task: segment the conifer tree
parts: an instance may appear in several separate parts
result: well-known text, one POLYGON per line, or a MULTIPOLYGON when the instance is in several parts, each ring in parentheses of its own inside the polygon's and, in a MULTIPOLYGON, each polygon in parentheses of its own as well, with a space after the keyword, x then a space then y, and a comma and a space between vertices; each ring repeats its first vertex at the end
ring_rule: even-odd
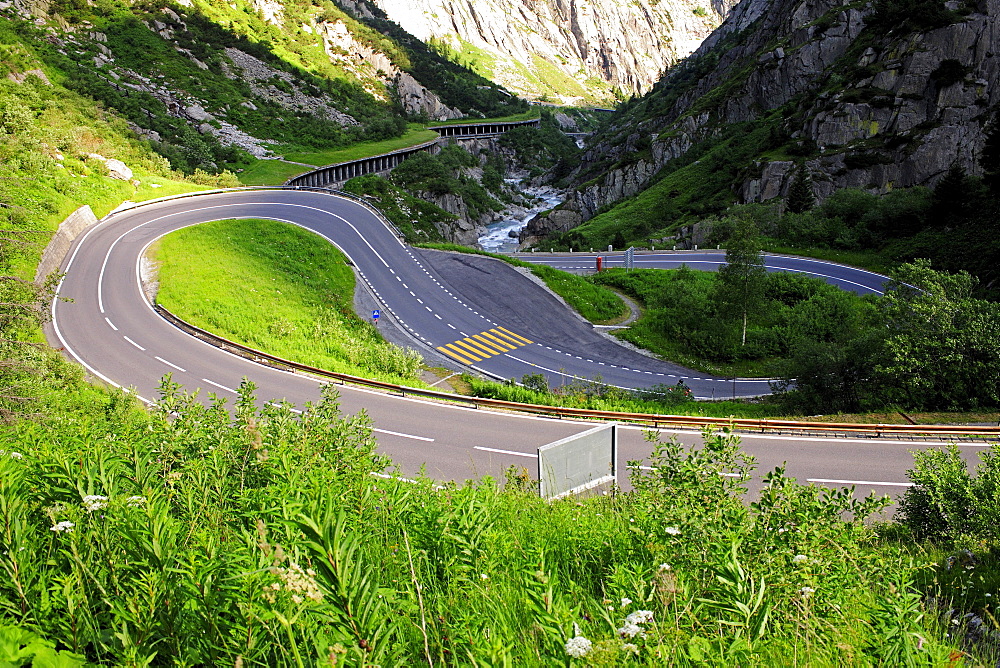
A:
POLYGON ((983 172, 983 181, 994 198, 1000 198, 1000 112, 994 118, 988 129, 984 146, 980 155, 979 163, 983 172))
POLYGON ((813 191, 813 183, 809 172, 803 164, 798 166, 795 177, 791 184, 787 201, 787 210, 792 213, 803 213, 810 210, 815 206, 816 200, 813 191))

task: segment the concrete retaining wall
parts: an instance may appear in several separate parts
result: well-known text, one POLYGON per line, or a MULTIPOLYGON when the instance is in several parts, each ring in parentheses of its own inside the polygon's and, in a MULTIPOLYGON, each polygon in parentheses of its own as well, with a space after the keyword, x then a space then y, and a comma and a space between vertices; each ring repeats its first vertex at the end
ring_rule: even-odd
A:
POLYGON ((45 249, 43 253, 36 272, 35 283, 41 285, 51 273, 58 271, 72 244, 82 231, 98 221, 90 206, 85 204, 73 212, 61 223, 57 231, 45 249))

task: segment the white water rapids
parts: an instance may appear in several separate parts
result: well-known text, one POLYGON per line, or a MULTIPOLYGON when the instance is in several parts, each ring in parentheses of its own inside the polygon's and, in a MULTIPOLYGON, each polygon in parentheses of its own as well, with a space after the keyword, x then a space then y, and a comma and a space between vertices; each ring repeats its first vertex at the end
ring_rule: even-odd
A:
POLYGON ((517 235, 537 213, 551 209, 564 201, 561 193, 553 188, 545 186, 525 189, 522 193, 536 199, 535 205, 525 210, 523 214, 517 217, 500 220, 487 225, 486 233, 479 238, 479 243, 484 250, 501 253, 512 252, 518 249, 519 244, 517 235))

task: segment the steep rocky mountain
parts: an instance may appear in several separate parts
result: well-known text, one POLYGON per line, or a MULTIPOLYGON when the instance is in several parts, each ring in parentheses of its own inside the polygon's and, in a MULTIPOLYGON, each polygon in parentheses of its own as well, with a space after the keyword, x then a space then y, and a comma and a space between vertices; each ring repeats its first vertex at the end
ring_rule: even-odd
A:
MULTIPOLYGON (((319 6, 302 0, 237 0, 231 3, 185 0, 169 6, 111 0, 98 6, 71 0, 8 0, 0 3, 0 21, 9 35, 0 46, 14 55, 28 43, 33 57, 44 63, 43 70, 73 89, 97 99, 126 118, 136 134, 146 139, 178 169, 216 171, 223 165, 293 151, 323 150, 402 134, 409 119, 442 120, 474 116, 502 116, 525 110, 527 105, 491 82, 444 58, 401 30, 385 35, 328 1, 319 6)), ((11 60, 11 76, 20 76, 16 63, 11 60)))
POLYGON ((593 230, 614 214, 614 205, 642 193, 641 198, 622 205, 639 224, 625 231, 626 238, 668 231, 694 216, 718 212, 735 202, 767 202, 786 197, 799 167, 811 177, 813 193, 821 201, 842 188, 855 187, 882 194, 913 186, 935 186, 953 166, 973 176, 981 172, 980 156, 1000 98, 1000 1, 879 0, 844 4, 835 0, 744 0, 686 62, 670 71, 647 96, 622 106, 622 113, 590 144, 574 180, 577 189, 562 211, 540 222, 534 233, 562 232, 589 220, 585 227, 593 230))
POLYGON ((567 104, 645 93, 667 68, 692 52, 736 3, 732 0, 636 0, 628 3, 611 0, 372 0, 388 17, 419 38, 433 43, 443 52, 497 82, 528 97, 544 97, 567 104))

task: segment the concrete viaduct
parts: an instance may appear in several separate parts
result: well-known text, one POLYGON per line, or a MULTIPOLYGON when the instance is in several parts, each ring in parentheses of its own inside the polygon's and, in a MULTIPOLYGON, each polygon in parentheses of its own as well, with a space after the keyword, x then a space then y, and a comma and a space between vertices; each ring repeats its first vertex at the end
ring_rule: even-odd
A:
POLYGON ((499 136, 511 129, 524 126, 539 126, 539 118, 525 121, 454 124, 428 127, 440 135, 439 139, 410 147, 375 156, 324 166, 294 177, 286 182, 285 186, 320 187, 338 186, 352 178, 369 174, 389 172, 404 160, 420 152, 428 151, 435 152, 442 142, 467 139, 491 138, 499 136))

